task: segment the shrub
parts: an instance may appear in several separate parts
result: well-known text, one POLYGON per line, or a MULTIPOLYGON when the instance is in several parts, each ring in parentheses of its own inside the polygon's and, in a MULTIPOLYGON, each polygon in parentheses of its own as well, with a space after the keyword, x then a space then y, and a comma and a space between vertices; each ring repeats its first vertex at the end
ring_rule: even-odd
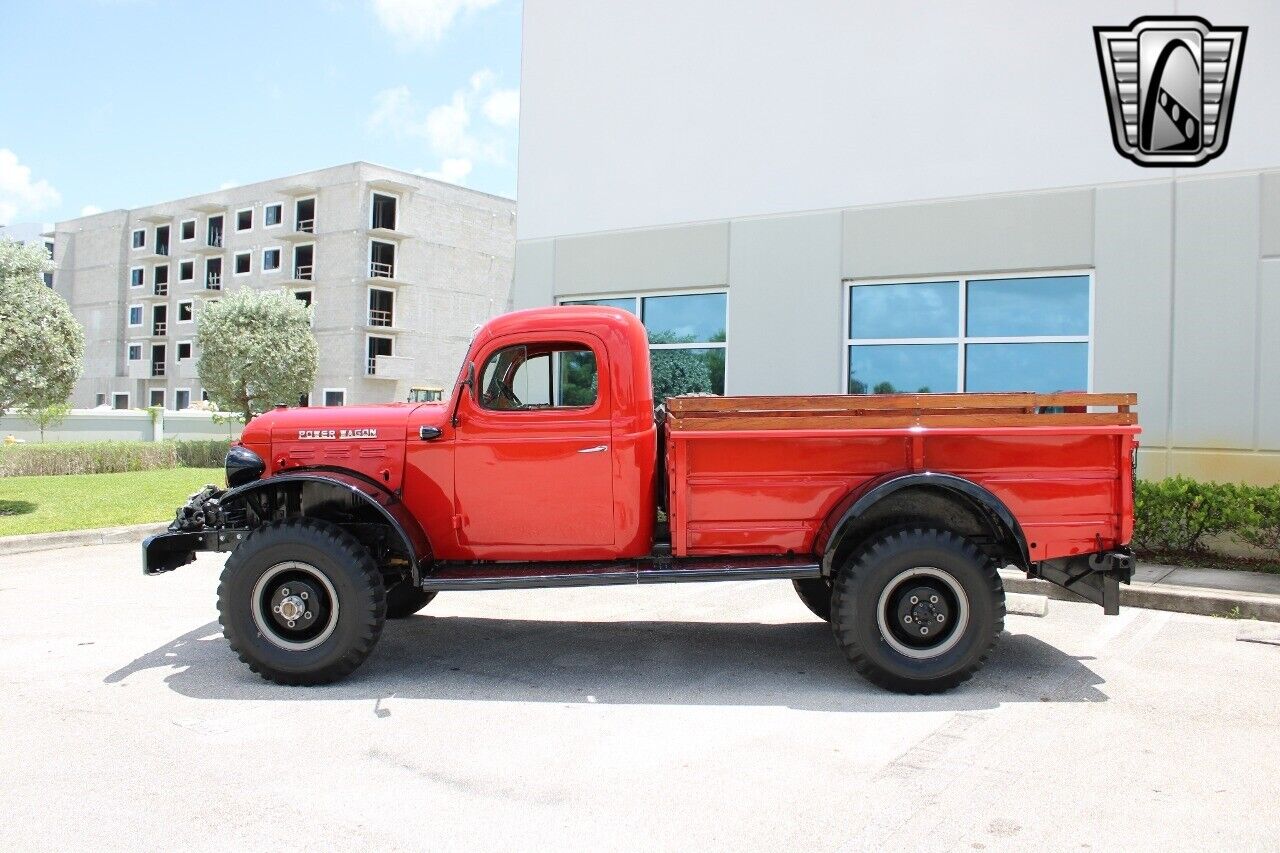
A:
POLYGON ((59 442, 40 444, 16 444, 0 449, 0 477, 111 473, 175 468, 179 467, 208 468, 221 467, 230 442, 226 439, 184 440, 157 442, 123 441, 77 442, 59 442))
POLYGON ((1205 550, 1204 537, 1245 531, 1256 523, 1257 513, 1253 505, 1251 488, 1243 485, 1200 482, 1182 475, 1160 481, 1138 481, 1135 496, 1135 527, 1133 543, 1140 550, 1159 552, 1197 552, 1205 550))
POLYGON ((223 466, 225 457, 231 445, 230 439, 211 439, 207 440, 176 440, 177 467, 202 468, 218 468, 223 466))
POLYGON ((1256 517, 1253 524, 1240 531, 1241 539, 1258 548, 1270 552, 1272 556, 1280 556, 1280 485, 1250 489, 1252 504, 1256 517))

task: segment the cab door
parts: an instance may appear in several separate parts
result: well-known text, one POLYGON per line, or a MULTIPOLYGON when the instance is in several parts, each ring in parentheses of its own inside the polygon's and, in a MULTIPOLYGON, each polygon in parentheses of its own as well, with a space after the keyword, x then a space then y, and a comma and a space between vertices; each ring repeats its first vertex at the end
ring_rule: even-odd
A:
POLYGON ((536 335, 505 336, 490 342, 477 356, 474 383, 459 401, 455 451, 455 495, 459 543, 480 559, 586 558, 605 555, 614 542, 613 455, 608 374, 604 344, 592 335, 565 332, 536 335))

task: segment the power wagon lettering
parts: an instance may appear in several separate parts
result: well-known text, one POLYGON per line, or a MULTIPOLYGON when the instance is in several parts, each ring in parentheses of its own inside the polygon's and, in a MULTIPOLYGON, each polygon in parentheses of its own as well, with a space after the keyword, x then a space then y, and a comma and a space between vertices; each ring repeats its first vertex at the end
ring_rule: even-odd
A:
POLYGON ((306 440, 361 439, 377 439, 377 428, 351 428, 338 430, 328 429, 306 429, 298 431, 298 440, 306 440))
POLYGON ((648 332, 628 311, 600 306, 556 306, 494 317, 474 335, 451 395, 439 402, 271 410, 250 421, 226 458, 227 489, 208 486, 180 510, 169 531, 145 541, 144 571, 157 575, 191 562, 199 551, 230 551, 219 588, 220 620, 232 650, 262 677, 288 685, 322 684, 345 677, 369 655, 387 620, 406 618, 427 606, 439 591, 790 579, 802 604, 833 627, 836 641, 858 671, 887 689, 919 694, 954 688, 981 668, 1004 628, 1005 604, 999 568, 1012 565, 1118 613, 1120 586, 1132 577, 1133 457, 1139 431, 1133 394, 1075 392, 738 397, 672 396, 655 413, 648 332), (330 448, 295 446, 328 439, 330 448))

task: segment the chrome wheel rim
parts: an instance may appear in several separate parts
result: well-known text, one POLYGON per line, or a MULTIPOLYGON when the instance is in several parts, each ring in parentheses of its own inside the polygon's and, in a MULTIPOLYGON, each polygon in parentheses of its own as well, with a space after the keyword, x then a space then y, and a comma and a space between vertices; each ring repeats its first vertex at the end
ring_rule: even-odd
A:
POLYGON ((969 620, 970 610, 967 594, 954 575, 935 567, 916 567, 899 572, 883 589, 877 605, 877 622, 881 636, 887 644, 897 652, 912 659, 921 660, 937 657, 954 648, 963 636, 969 620))
POLYGON ((256 582, 251 595, 250 606, 255 624, 260 634, 277 647, 289 651, 305 651, 319 646, 333 634, 337 624, 339 608, 336 590, 326 576, 313 565, 297 561, 287 561, 271 566, 256 582))

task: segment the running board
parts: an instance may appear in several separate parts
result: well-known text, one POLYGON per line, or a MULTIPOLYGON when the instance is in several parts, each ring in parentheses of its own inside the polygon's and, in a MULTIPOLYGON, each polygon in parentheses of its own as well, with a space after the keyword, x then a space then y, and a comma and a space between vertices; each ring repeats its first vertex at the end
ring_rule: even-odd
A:
POLYGON ((553 563, 439 563, 437 570, 422 578, 421 587, 429 591, 544 588, 690 582, 811 578, 821 576, 821 564, 810 559, 745 557, 736 559, 714 558, 685 558, 656 561, 643 560, 553 563))

